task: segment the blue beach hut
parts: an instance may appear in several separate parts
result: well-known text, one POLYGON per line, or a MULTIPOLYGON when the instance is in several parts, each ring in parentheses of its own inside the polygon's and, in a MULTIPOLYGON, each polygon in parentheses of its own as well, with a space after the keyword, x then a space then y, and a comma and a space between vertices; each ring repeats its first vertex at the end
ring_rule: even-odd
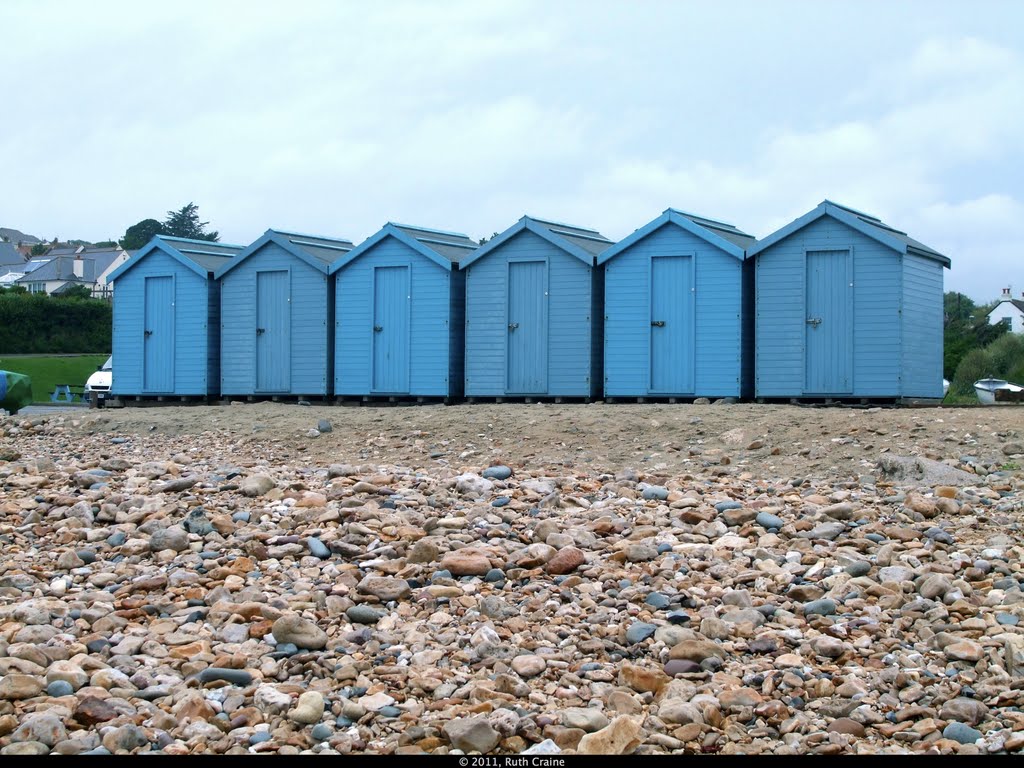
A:
POLYGON ((155 236, 148 244, 111 274, 108 281, 116 281, 117 296, 113 306, 112 393, 115 397, 173 396, 190 397, 217 396, 220 386, 219 291, 213 275, 242 251, 243 246, 165 236, 155 236))
POLYGON ((759 242, 748 251, 756 266, 756 396, 760 398, 909 399, 941 399, 943 392, 943 269, 950 267, 950 259, 873 216, 827 201, 759 242))
POLYGON ((463 381, 465 282, 458 265, 477 249, 477 243, 463 234, 392 223, 388 223, 377 233, 333 262, 330 270, 335 280, 335 345, 334 392, 336 396, 390 397, 399 396, 457 398, 462 394, 463 381))
POLYGON ((752 387, 752 273, 745 260, 746 250, 756 239, 730 224, 668 208, 663 214, 601 254, 597 261, 605 270, 604 351, 604 394, 606 398, 736 397, 750 396, 752 387))
POLYGON ((465 396, 489 397, 597 398, 601 393, 602 306, 604 281, 595 260, 613 243, 597 231, 524 216, 514 225, 485 244, 461 264, 466 273, 466 323, 465 396))
POLYGON ((271 229, 215 274, 222 290, 221 351, 222 358, 221 393, 226 396, 328 396, 333 379, 333 349, 331 335, 334 308, 333 283, 328 274, 331 263, 354 247, 348 240, 293 233, 271 229))

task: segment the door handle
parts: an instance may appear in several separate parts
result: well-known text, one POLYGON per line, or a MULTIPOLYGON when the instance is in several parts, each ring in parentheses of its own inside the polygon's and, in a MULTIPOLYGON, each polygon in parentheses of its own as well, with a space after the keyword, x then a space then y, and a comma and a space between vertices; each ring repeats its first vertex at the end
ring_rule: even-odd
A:
POLYGON ((822 321, 821 318, 809 318, 805 321, 809 324, 816 327, 816 326, 820 325, 822 321))
POLYGON ((149 330, 145 330, 144 332, 144 336, 147 338, 153 335, 153 331, 149 330))
POLYGON ((666 322, 662 320, 659 320, 655 321, 651 321, 651 326, 656 327, 665 327, 666 323, 666 322))
POLYGON ((378 333, 383 331, 383 326, 377 325, 376 324, 373 328, 374 332, 378 332, 378 333))
POLYGON ((256 335, 262 335, 265 333, 265 329, 261 328, 257 328, 256 331, 256 335))
POLYGON ((517 329, 520 325, 517 323, 509 323, 508 327, 510 331, 517 329))

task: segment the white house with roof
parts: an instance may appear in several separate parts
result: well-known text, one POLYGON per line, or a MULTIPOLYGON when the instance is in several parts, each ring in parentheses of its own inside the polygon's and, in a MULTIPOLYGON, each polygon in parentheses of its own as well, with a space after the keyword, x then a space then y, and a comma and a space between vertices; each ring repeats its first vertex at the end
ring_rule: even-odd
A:
POLYGON ((93 298, 112 298, 113 286, 109 281, 109 275, 129 259, 130 254, 122 248, 112 248, 80 250, 72 254, 29 260, 20 270, 25 274, 14 281, 31 293, 59 294, 76 285, 83 285, 90 288, 93 298))
POLYGON ((998 304, 989 312, 988 317, 989 324, 1007 323, 1012 333, 1024 333, 1024 292, 1020 299, 1013 299, 1010 288, 1004 288, 998 304))

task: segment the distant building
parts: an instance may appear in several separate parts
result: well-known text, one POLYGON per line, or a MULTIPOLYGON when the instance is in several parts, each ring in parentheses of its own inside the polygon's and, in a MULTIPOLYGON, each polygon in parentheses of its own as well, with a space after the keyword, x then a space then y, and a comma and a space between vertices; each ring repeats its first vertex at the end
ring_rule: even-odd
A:
POLYGON ((0 242, 0 274, 8 272, 10 267, 16 267, 20 269, 25 263, 25 258, 18 250, 14 244, 7 242, 0 242))
POLYGON ((1011 288, 1004 288, 998 304, 989 312, 988 317, 989 324, 994 325, 1000 323, 1006 323, 1009 327, 1010 331, 1014 333, 1024 333, 1024 292, 1021 299, 1012 299, 1011 288))
POLYGON ((130 253, 118 247, 99 249, 76 247, 71 254, 53 256, 52 254, 25 262, 20 268, 25 274, 14 282, 32 293, 45 293, 49 295, 59 295, 76 285, 83 285, 89 288, 94 298, 112 299, 113 286, 108 280, 109 275, 130 257, 130 253))
POLYGON ((19 279, 24 276, 23 272, 8 271, 4 274, 4 270, 8 268, 0 265, 0 288, 7 288, 13 286, 17 281, 19 279))

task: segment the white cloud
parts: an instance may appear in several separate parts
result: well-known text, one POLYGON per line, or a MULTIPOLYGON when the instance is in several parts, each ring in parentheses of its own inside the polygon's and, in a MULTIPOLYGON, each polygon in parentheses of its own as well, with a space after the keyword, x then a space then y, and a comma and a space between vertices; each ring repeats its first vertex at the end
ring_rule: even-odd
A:
POLYGON ((0 223, 48 236, 111 237, 136 221, 192 200, 226 239, 246 241, 271 225, 362 238, 390 218, 490 235, 527 213, 590 225, 621 238, 671 205, 723 219, 762 237, 827 197, 876 214, 973 269, 954 268, 946 284, 986 296, 999 289, 1007 258, 1013 244, 1008 222, 1024 198, 1024 44, 1007 31, 1022 13, 1007 3, 986 23, 975 10, 938 3, 923 21, 918 11, 894 7, 884 29, 856 9, 824 8, 798 19, 755 4, 724 10, 675 3, 605 4, 598 13, 582 3, 456 0, 368 4, 313 0, 287 5, 262 0, 156 5, 40 1, 0 3, 0 91, 17 116, 0 127, 0 156, 8 183, 0 191, 0 223), (731 13, 749 20, 721 36, 731 13), (858 28, 879 33, 860 40, 858 28))
POLYGON ((995 299, 1003 287, 1013 286, 1018 294, 1024 287, 1024 244, 1021 237, 1021 228, 1024 221, 1024 202, 1003 194, 990 194, 979 198, 953 203, 938 202, 924 207, 916 214, 907 214, 910 221, 905 226, 929 233, 928 244, 952 257, 953 265, 947 280, 947 289, 959 290, 981 303, 995 299))
POLYGON ((885 64, 884 79, 907 98, 895 101, 875 116, 863 116, 847 105, 848 113, 808 130, 778 132, 732 164, 714 165, 686 156, 668 161, 625 158, 591 182, 605 200, 628 196, 627 210, 647 207, 647 221, 668 204, 727 219, 762 237, 828 198, 871 212, 949 255, 958 266, 947 276, 947 286, 984 298, 1015 269, 1021 271, 1017 281, 1024 283, 1024 262, 1020 262, 1019 227, 1024 196, 1021 190, 984 189, 984 175, 992 162, 1024 166, 1024 64, 1018 53, 975 39, 926 41, 903 62, 885 64), (924 81, 938 83, 941 87, 923 88, 924 81), (956 77, 942 77, 954 69, 956 77))

